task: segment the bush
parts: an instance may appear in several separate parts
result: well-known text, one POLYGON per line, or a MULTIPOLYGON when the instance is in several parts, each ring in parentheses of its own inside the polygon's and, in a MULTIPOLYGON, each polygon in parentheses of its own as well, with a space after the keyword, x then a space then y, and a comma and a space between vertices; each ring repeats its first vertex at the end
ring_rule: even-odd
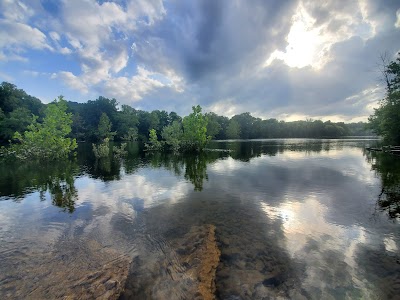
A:
POLYGON ((129 153, 125 150, 127 145, 126 143, 122 143, 120 147, 116 146, 113 147, 113 152, 114 156, 118 157, 122 157, 127 155, 129 153))
POLYGON ((150 129, 149 132, 149 139, 148 143, 145 143, 145 150, 148 151, 157 151, 161 150, 162 146, 161 142, 157 140, 159 139, 157 137, 156 130, 154 129, 150 129))
POLYGON ((173 151, 176 152, 180 150, 183 134, 182 127, 180 123, 176 121, 174 121, 171 125, 164 127, 162 131, 162 137, 165 141, 166 145, 173 151))
POLYGON ((18 143, 10 145, 10 147, 2 148, 2 155, 14 157, 20 159, 58 159, 67 157, 71 152, 77 148, 76 140, 66 137, 71 133, 72 118, 72 114, 66 112, 67 108, 66 102, 61 95, 55 101, 48 105, 45 111, 45 117, 43 123, 37 122, 37 116, 33 116, 33 120, 26 131, 23 133, 16 132, 13 137, 18 143))
POLYGON ((109 139, 107 138, 106 137, 100 145, 92 144, 93 153, 97 159, 101 158, 108 157, 110 152, 109 143, 109 139))

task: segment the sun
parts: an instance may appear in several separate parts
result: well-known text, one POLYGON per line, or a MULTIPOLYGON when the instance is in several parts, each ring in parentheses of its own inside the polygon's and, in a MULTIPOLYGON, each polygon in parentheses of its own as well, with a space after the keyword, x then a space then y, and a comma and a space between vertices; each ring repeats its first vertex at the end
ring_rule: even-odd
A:
POLYGON ((273 60, 278 59, 283 60, 288 66, 293 67, 302 68, 308 66, 318 69, 323 65, 322 59, 323 45, 324 43, 323 38, 320 34, 320 28, 314 27, 315 21, 307 12, 302 5, 299 5, 296 13, 292 18, 292 25, 286 39, 287 41, 287 46, 285 51, 274 50, 264 65, 267 66, 271 64, 273 60))
POLYGON ((318 29, 313 29, 313 25, 315 21, 304 11, 300 11, 300 15, 294 17, 295 20, 291 28, 287 38, 288 44, 286 48, 285 59, 284 59, 287 64, 292 67, 296 67, 300 68, 308 65, 312 65, 316 56, 319 42, 319 34, 318 29))

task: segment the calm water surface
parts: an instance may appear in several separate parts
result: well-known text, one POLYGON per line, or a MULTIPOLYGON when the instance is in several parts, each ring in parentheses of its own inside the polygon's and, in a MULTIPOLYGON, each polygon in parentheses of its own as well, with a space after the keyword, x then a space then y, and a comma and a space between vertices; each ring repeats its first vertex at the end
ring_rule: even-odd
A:
POLYGON ((216 296, 220 299, 260 299, 264 298, 325 299, 398 299, 400 292, 400 227, 399 223, 400 201, 400 158, 380 153, 368 153, 363 148, 377 144, 375 140, 291 140, 229 141, 212 143, 210 148, 230 151, 211 151, 195 156, 144 154, 137 143, 130 144, 128 157, 123 159, 112 158, 96 161, 90 151, 90 145, 81 144, 76 160, 47 164, 3 162, 0 166, 0 299, 27 299, 72 297, 80 293, 101 286, 93 295, 107 298, 121 281, 121 299, 192 299, 189 293, 193 279, 179 259, 184 247, 196 247, 196 239, 187 242, 188 234, 207 224, 214 224, 217 244, 221 254, 216 276, 216 296))

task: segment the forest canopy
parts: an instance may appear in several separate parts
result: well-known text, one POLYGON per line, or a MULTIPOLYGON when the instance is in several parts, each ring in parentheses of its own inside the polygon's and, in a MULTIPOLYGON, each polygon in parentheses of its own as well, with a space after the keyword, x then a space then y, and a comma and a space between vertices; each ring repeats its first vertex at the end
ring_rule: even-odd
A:
MULTIPOLYGON (((94 100, 89 100, 85 103, 66 101, 66 111, 72 118, 71 129, 67 137, 82 141, 99 142, 106 138, 123 141, 130 141, 135 140, 148 141, 150 130, 155 130, 151 133, 159 140, 168 140, 172 149, 177 147, 176 139, 182 137, 189 141, 191 137, 187 136, 191 127, 196 128, 187 117, 183 118, 175 112, 169 112, 162 110, 145 111, 136 109, 128 105, 119 105, 117 100, 100 96, 94 100)), ((254 117, 248 112, 236 115, 231 118, 218 115, 212 112, 201 114, 202 130, 206 128, 206 138, 219 139, 246 139, 269 138, 308 138, 339 137, 353 135, 371 135, 371 131, 365 130, 365 122, 346 124, 342 122, 336 122, 316 120, 305 120, 289 122, 281 121, 273 118, 269 119, 263 119, 254 117)), ((24 133, 34 120, 41 125, 44 121, 46 109, 50 104, 43 104, 39 99, 28 94, 23 90, 8 82, 3 82, 0 86, 0 143, 6 144, 13 139, 15 132, 24 133)), ((203 137, 199 144, 204 145, 205 141, 203 137)))

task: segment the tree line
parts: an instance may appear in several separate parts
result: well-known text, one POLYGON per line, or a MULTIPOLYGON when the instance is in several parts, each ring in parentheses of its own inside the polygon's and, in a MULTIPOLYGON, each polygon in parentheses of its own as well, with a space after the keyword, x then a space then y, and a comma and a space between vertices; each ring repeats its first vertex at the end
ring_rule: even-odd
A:
MULTIPOLYGON (((154 110, 150 112, 136 109, 128 105, 119 105, 116 99, 111 99, 101 96, 96 99, 81 103, 66 100, 66 111, 71 114, 72 122, 69 137, 74 138, 78 141, 88 141, 93 142, 102 141, 106 137, 114 140, 127 141, 138 140, 145 141, 149 139, 150 130, 153 129, 158 139, 163 139, 162 134, 164 128, 173 124, 182 124, 183 118, 175 112, 169 112, 162 110, 154 110)), ((218 115, 212 112, 204 113, 207 136, 213 139, 246 139, 269 138, 302 138, 339 137, 351 135, 371 135, 371 131, 366 130, 364 122, 347 124, 340 122, 313 120, 286 122, 271 118, 265 120, 251 116, 248 112, 236 115, 231 118, 218 115)), ((36 122, 40 123, 44 121, 46 108, 49 104, 43 104, 39 99, 28 94, 11 83, 3 82, 0 86, 0 142, 6 143, 13 138, 15 132, 24 132, 36 117, 36 122)))
POLYGON ((395 144, 400 145, 400 52, 398 52, 396 60, 388 62, 384 56, 382 56, 383 62, 382 70, 383 79, 386 85, 386 93, 384 98, 380 101, 379 106, 369 118, 369 128, 373 130, 377 134, 383 137, 385 142, 389 144, 395 144))

